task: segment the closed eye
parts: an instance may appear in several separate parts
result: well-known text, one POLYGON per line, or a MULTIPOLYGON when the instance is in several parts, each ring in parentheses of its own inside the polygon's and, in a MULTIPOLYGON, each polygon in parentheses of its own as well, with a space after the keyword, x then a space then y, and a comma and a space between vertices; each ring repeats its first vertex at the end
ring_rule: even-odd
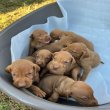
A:
POLYGON ((68 61, 64 61, 64 64, 68 64, 70 62, 68 61))
POLYGON ((50 57, 45 58, 48 59, 50 59, 50 57))
POLYGON ((33 73, 28 73, 27 72, 26 77, 30 77, 32 74, 33 73))
POLYGON ((84 96, 80 98, 84 101, 88 101, 88 97, 84 96))

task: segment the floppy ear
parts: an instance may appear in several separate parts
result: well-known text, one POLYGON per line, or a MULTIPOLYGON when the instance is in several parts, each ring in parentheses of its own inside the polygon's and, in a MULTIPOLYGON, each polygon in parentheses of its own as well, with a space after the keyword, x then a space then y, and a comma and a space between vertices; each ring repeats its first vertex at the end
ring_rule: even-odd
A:
POLYGON ((64 49, 61 49, 61 51, 66 51, 66 48, 62 48, 64 49))
POLYGON ((75 64, 76 62, 75 58, 73 57, 71 57, 71 60, 72 64, 75 64))
POLYGON ((34 74, 34 81, 38 83, 40 79, 39 80, 39 76, 38 72, 40 71, 40 67, 38 65, 34 64, 33 66, 34 74))
POLYGON ((81 54, 80 60, 84 58, 90 57, 89 56, 89 54, 87 50, 85 50, 87 49, 83 50, 82 55, 81 54))
POLYGON ((33 34, 31 34, 30 37, 30 39, 33 39, 33 34))
POLYGON ((58 52, 56 52, 52 54, 53 58, 58 52))
POLYGON ((10 65, 6 67, 5 70, 6 72, 11 73, 12 69, 12 65, 10 65))
POLYGON ((37 53, 38 55, 38 50, 36 51, 31 55, 34 57, 36 57, 37 53))
POLYGON ((35 72, 39 72, 40 71, 40 67, 36 64, 33 64, 33 69, 35 72))

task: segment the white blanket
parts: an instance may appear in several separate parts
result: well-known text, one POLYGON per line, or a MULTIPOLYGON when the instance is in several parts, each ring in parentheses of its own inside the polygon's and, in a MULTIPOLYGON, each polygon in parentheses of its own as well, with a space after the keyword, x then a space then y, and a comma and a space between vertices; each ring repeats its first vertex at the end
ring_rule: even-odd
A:
POLYGON ((22 57, 27 56, 29 44, 29 37, 33 31, 39 28, 46 30, 48 32, 49 32, 54 29, 57 28, 64 30, 71 31, 75 32, 83 36, 89 40, 92 41, 95 47, 95 49, 100 55, 101 59, 104 63, 105 64, 101 64, 97 67, 92 70, 89 75, 86 81, 93 89, 94 90, 94 94, 99 104, 103 104, 108 103, 110 102, 110 63, 110 19, 110 0, 57 0, 58 5, 59 5, 61 10, 63 14, 63 17, 61 18, 54 17, 50 17, 47 19, 47 23, 43 24, 37 25, 36 24, 14 36, 13 37, 11 40, 11 51, 12 61, 16 61, 14 60, 19 59, 22 57))

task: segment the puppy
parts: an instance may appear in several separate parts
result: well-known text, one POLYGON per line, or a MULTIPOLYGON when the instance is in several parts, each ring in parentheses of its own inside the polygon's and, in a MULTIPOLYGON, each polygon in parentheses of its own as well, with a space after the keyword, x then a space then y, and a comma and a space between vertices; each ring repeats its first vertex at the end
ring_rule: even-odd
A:
POLYGON ((64 31, 57 29, 53 30, 50 34, 51 38, 54 40, 62 40, 59 42, 66 42, 63 44, 67 44, 66 45, 71 43, 80 42, 84 43, 89 49, 93 51, 94 50, 94 46, 93 46, 92 42, 88 41, 88 40, 81 36, 76 34, 76 33, 64 31), (64 37, 64 38, 63 39, 63 37, 64 37))
POLYGON ((50 44, 48 43, 52 40, 51 39, 47 32, 43 30, 39 29, 37 30, 36 30, 31 34, 30 39, 30 44, 29 51, 29 55, 33 55, 31 54, 35 51, 33 50, 39 49, 39 48, 48 44, 50 44))
POLYGON ((67 98, 69 97, 73 98, 79 103, 83 106, 97 106, 98 104, 98 103, 93 94, 93 91, 91 87, 85 83, 81 81, 75 81, 70 78, 66 76, 51 75, 46 77, 45 77, 40 81, 39 86, 43 91, 45 91, 49 98, 47 99, 54 102, 57 102, 59 97, 62 96, 67 98))
POLYGON ((86 45, 82 43, 74 43, 69 45, 65 48, 61 50, 66 51, 67 51, 71 53, 72 55, 76 60, 78 64, 82 67, 84 71, 83 72, 83 76, 82 74, 81 80, 84 81, 88 75, 92 68, 96 67, 97 66, 101 63, 99 55, 95 52, 94 52, 89 49, 88 49, 86 45))
POLYGON ((49 50, 43 49, 42 50, 36 51, 33 55, 36 61, 35 60, 36 64, 38 64, 41 68, 40 78, 41 76, 42 78, 47 71, 46 67, 49 62, 52 58, 52 54, 49 50))
POLYGON ((15 86, 18 88, 28 88, 36 95, 40 97, 45 97, 46 94, 38 87, 33 85, 34 82, 37 82, 38 84, 39 80, 39 74, 38 72, 40 71, 40 67, 36 64, 35 64, 28 60, 24 59, 19 59, 21 60, 17 60, 8 66, 6 68, 6 72, 10 73, 12 75, 14 87, 15 86))
POLYGON ((58 51, 60 52, 55 52, 53 55, 52 61, 50 61, 47 65, 47 71, 48 69, 50 73, 60 75, 69 75, 71 73, 72 78, 73 76, 73 80, 75 75, 74 74, 75 71, 75 74, 79 75, 76 73, 80 73, 80 67, 79 69, 77 64, 74 58, 75 57, 71 57, 73 56, 68 52, 64 51, 58 51), (77 67, 77 70, 74 69, 76 69, 77 67))
POLYGON ((52 57, 52 54, 49 50, 43 49, 42 50, 36 51, 33 55, 36 61, 36 65, 37 64, 41 67, 43 68, 48 64, 52 57))

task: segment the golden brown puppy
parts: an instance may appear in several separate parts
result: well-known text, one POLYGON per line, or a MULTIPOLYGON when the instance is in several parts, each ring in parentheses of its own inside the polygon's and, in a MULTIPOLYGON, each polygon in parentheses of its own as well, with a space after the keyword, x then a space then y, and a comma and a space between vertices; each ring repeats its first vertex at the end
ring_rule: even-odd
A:
POLYGON ((37 82, 38 84, 39 80, 39 75, 40 67, 36 64, 35 64, 30 61, 23 59, 19 59, 21 60, 17 60, 8 66, 6 68, 6 72, 10 73, 12 75, 14 87, 15 86, 18 88, 28 88, 36 95, 40 97, 45 97, 46 94, 38 87, 33 85, 34 82, 37 82))
POLYGON ((41 67, 43 68, 48 64, 52 57, 52 53, 48 50, 44 49, 40 50, 39 50, 35 52, 34 53, 33 55, 36 61, 36 65, 37 64, 41 67))
POLYGON ((39 30, 35 30, 32 34, 30 38, 31 38, 30 43, 29 51, 29 55, 33 55, 31 54, 33 53, 35 49, 39 49, 39 48, 48 44, 50 44, 48 43, 52 40, 51 39, 47 32, 41 29, 37 29, 39 30))
POLYGON ((71 43, 80 42, 84 43, 90 50, 94 50, 94 46, 93 46, 92 42, 88 41, 88 40, 81 36, 76 34, 77 33, 64 31, 57 29, 56 29, 54 30, 50 33, 51 38, 55 40, 62 40, 60 42, 62 43, 67 45, 71 43), (64 37, 64 38, 63 39, 63 37, 64 37), (63 43, 63 42, 64 42, 65 43, 63 43))
POLYGON ((49 97, 48 100, 55 102, 57 102, 58 98, 61 96, 68 98, 71 97, 73 98, 79 103, 83 106, 97 106, 98 104, 98 103, 93 94, 93 91, 91 87, 85 83, 81 81, 75 81, 70 78, 66 76, 50 75, 51 76, 47 76, 42 79, 39 84, 39 86, 42 90, 46 92, 46 93, 49 97))
POLYGON ((81 80, 83 80, 84 81, 88 75, 92 68, 93 68, 99 65, 101 61, 100 62, 100 58, 99 55, 95 52, 94 52, 89 49, 88 49, 86 45, 82 43, 75 43, 68 45, 66 48, 62 49, 62 50, 70 52, 74 57, 79 65, 84 69, 83 74, 81 78, 81 80))
POLYGON ((73 77, 73 80, 75 75, 73 74, 77 74, 77 76, 80 72, 80 69, 76 63, 75 58, 74 60, 74 56, 73 58, 72 56, 69 52, 63 51, 58 51, 60 52, 55 52, 53 56, 52 61, 50 61, 47 65, 47 69, 48 69, 50 73, 60 75, 69 75, 71 72, 71 76, 73 77), (79 71, 73 70, 77 68, 77 69, 79 71))
POLYGON ((34 53, 33 55, 36 61, 35 60, 36 64, 38 64, 41 68, 40 75, 41 79, 47 71, 48 71, 46 67, 49 62, 52 58, 52 54, 49 50, 43 49, 41 50, 39 50, 35 52, 34 53))

